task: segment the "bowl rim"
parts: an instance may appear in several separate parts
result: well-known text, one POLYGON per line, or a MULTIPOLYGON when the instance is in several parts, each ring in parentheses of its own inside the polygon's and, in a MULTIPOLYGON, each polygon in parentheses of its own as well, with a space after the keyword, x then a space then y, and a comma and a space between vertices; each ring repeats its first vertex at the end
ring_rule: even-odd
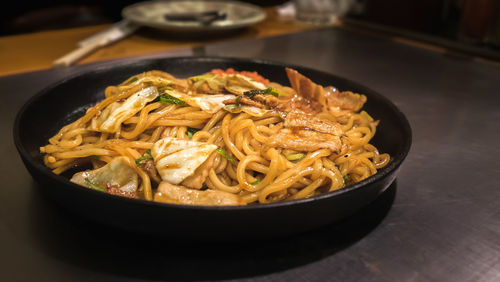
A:
POLYGON ((361 84, 325 71, 299 65, 269 60, 218 56, 183 56, 179 57, 166 57, 132 61, 124 64, 109 64, 91 69, 86 69, 67 76, 48 85, 29 98, 17 112, 13 128, 14 143, 22 159, 40 172, 54 181, 86 193, 94 193, 99 196, 134 204, 188 210, 211 211, 218 211, 235 210, 242 211, 284 208, 291 206, 308 204, 352 193, 369 185, 383 179, 397 170, 409 153, 412 142, 412 131, 409 121, 400 109, 389 99, 375 91, 361 84), (375 96, 390 108, 397 117, 402 128, 405 141, 399 152, 395 155, 391 156, 391 160, 388 165, 377 171, 377 173, 361 181, 330 192, 310 197, 280 202, 266 203, 261 203, 253 205, 237 206, 211 206, 175 204, 128 198, 101 192, 81 186, 62 176, 54 174, 50 169, 32 157, 23 143, 20 132, 21 122, 26 112, 32 104, 43 98, 46 94, 60 85, 84 75, 97 74, 119 68, 124 68, 139 65, 150 65, 154 63, 168 60, 229 63, 246 63, 262 65, 270 65, 283 68, 287 67, 308 72, 314 72, 333 77, 348 84, 354 88, 362 89, 367 92, 369 96, 375 96))

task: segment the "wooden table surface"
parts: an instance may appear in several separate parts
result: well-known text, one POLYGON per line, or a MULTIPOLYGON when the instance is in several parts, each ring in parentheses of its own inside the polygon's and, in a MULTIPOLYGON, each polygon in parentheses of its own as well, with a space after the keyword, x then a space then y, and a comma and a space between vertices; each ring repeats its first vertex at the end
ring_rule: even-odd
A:
MULTIPOLYGON (((249 38, 260 38, 297 32, 319 27, 318 26, 300 22, 289 18, 279 17, 276 8, 264 8, 268 16, 264 21, 236 33, 221 37, 199 39, 173 38, 161 33, 143 29, 124 39, 100 49, 80 60, 77 64, 82 64, 154 53, 169 51, 180 48, 195 47, 217 42, 249 38)), ((111 26, 111 24, 100 25, 40 32, 25 34, 0 37, 0 76, 41 70, 51 68, 53 61, 75 49, 78 42, 111 26)))
MULTIPOLYGON (((174 37, 161 31, 144 28, 141 28, 132 35, 126 38, 97 50, 75 63, 78 65, 123 58, 152 54, 156 54, 186 48, 194 48, 218 42, 225 42, 246 39, 256 39, 305 31, 315 29, 324 28, 324 26, 310 24, 298 21, 289 16, 283 16, 278 13, 278 7, 266 7, 265 11, 267 15, 266 19, 260 23, 238 31, 215 37, 200 38, 174 37)), ((84 27, 53 30, 0 37, 0 76, 10 75, 49 69, 53 67, 53 61, 76 49, 78 42, 110 27, 111 23, 84 27)), ((479 55, 475 52, 467 54, 461 51, 453 50, 456 44, 455 42, 441 44, 446 40, 435 38, 424 40, 429 36, 423 35, 415 37, 401 30, 388 32, 386 28, 381 28, 373 26, 361 25, 355 21, 347 21, 338 20, 330 26, 338 26, 351 32, 362 33, 367 35, 385 38, 403 45, 408 45, 442 54, 449 54, 496 65, 500 65, 498 60, 479 55)))

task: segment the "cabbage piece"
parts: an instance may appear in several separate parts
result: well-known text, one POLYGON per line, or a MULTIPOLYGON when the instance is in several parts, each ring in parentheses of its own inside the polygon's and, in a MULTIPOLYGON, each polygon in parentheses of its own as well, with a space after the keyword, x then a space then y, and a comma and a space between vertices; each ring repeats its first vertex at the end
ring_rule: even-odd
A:
POLYGON ((180 184, 184 179, 193 174, 198 167, 207 160, 210 155, 217 147, 216 145, 195 141, 178 139, 171 137, 167 137, 157 141, 152 147, 151 151, 158 173, 163 180, 173 184, 180 184))
POLYGON ((238 95, 243 95, 244 92, 257 89, 261 90, 266 89, 265 85, 250 78, 240 74, 231 74, 233 75, 228 75, 225 77, 227 82, 225 88, 228 92, 238 95))
POLYGON ((168 91, 168 94, 181 100, 194 107, 198 107, 204 111, 211 113, 215 113, 225 106, 224 101, 235 97, 234 95, 216 94, 212 95, 206 94, 195 94, 189 95, 181 92, 175 91, 168 91))
POLYGON ((94 188, 92 185, 105 190, 110 187, 115 187, 126 193, 133 193, 137 191, 139 180, 138 176, 134 169, 129 164, 128 158, 123 156, 115 158, 109 163, 98 169, 85 171, 74 174, 70 181, 85 187, 94 188))
POLYGON ((219 93, 223 90, 226 83, 224 79, 219 77, 217 74, 206 73, 202 75, 195 76, 188 78, 188 83, 191 87, 193 89, 197 92, 202 93, 219 93))
POLYGON ((150 102, 157 98, 159 94, 156 87, 149 87, 141 90, 127 98, 123 103, 116 102, 110 105, 104 109, 102 113, 97 119, 102 122, 98 126, 98 131, 112 133, 118 132, 120 129, 123 122, 137 113, 149 102, 150 102))
POLYGON ((155 70, 149 71, 132 77, 128 79, 118 86, 122 90, 131 88, 141 84, 146 86, 150 86, 165 87, 167 86, 175 88, 185 89, 188 85, 186 80, 176 78, 170 74, 160 71, 155 70))
POLYGON ((136 85, 143 83, 151 85, 162 86, 167 86, 173 84, 174 82, 173 80, 164 78, 165 77, 153 76, 144 76, 139 78, 135 75, 123 83, 125 84, 118 86, 123 89, 130 88, 136 85))
POLYGON ((264 116, 267 113, 271 112, 271 110, 261 108, 252 106, 245 106, 247 105, 238 106, 231 104, 232 105, 227 105, 223 108, 227 111, 231 113, 239 113, 243 112, 247 113, 252 116, 256 117, 260 117, 264 116))

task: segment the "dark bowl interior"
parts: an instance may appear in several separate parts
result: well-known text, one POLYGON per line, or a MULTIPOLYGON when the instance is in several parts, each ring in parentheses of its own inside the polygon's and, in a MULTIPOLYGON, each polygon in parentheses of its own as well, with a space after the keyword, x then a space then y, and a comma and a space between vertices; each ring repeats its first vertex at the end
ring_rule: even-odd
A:
POLYGON ((409 151, 411 143, 411 130, 407 120, 394 104, 381 95, 361 85, 327 73, 307 68, 266 61, 211 57, 183 57, 147 60, 125 65, 103 68, 69 77, 43 90, 28 101, 19 111, 14 127, 14 141, 25 166, 44 191, 61 205, 79 215, 101 223, 133 231, 162 235, 209 239, 238 240, 245 238, 268 238, 299 233, 328 224, 343 218, 371 202, 394 181, 399 168, 409 151), (280 203, 254 205, 239 207, 218 207, 184 206, 134 200, 111 195, 85 188, 70 182, 67 178, 53 174, 43 163, 39 148, 64 125, 75 120, 84 113, 86 109, 104 98, 104 90, 107 86, 120 83, 132 75, 152 69, 162 70, 179 77, 185 77, 209 71, 214 68, 233 68, 239 70, 256 71, 270 80, 289 85, 284 68, 286 66, 293 68, 321 85, 333 85, 341 90, 349 90, 365 94, 369 98, 364 109, 381 122, 372 143, 381 151, 389 153, 392 158, 390 164, 368 179, 342 189, 315 197, 280 203))

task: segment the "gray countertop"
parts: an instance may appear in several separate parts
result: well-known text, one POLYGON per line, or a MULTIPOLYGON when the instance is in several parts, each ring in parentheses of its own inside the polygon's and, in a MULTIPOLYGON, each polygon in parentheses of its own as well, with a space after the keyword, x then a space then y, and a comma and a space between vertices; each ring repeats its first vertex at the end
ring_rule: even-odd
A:
POLYGON ((335 28, 331 28, 257 40, 247 40, 210 45, 205 48, 148 56, 153 57, 200 54, 264 59, 312 67, 361 83, 391 99, 409 119, 413 132, 413 145, 395 183, 374 202, 354 215, 336 224, 298 236, 266 242, 233 245, 181 242, 130 234, 86 221, 55 205, 41 193, 18 157, 12 138, 12 128, 15 115, 24 102, 42 88, 71 74, 108 64, 119 64, 139 59, 134 58, 97 64, 0 77, 0 153, 0 184, 0 266, 2 281, 131 281, 154 280, 327 281, 500 281, 500 125, 500 67, 490 64, 450 57, 378 38, 335 28))

